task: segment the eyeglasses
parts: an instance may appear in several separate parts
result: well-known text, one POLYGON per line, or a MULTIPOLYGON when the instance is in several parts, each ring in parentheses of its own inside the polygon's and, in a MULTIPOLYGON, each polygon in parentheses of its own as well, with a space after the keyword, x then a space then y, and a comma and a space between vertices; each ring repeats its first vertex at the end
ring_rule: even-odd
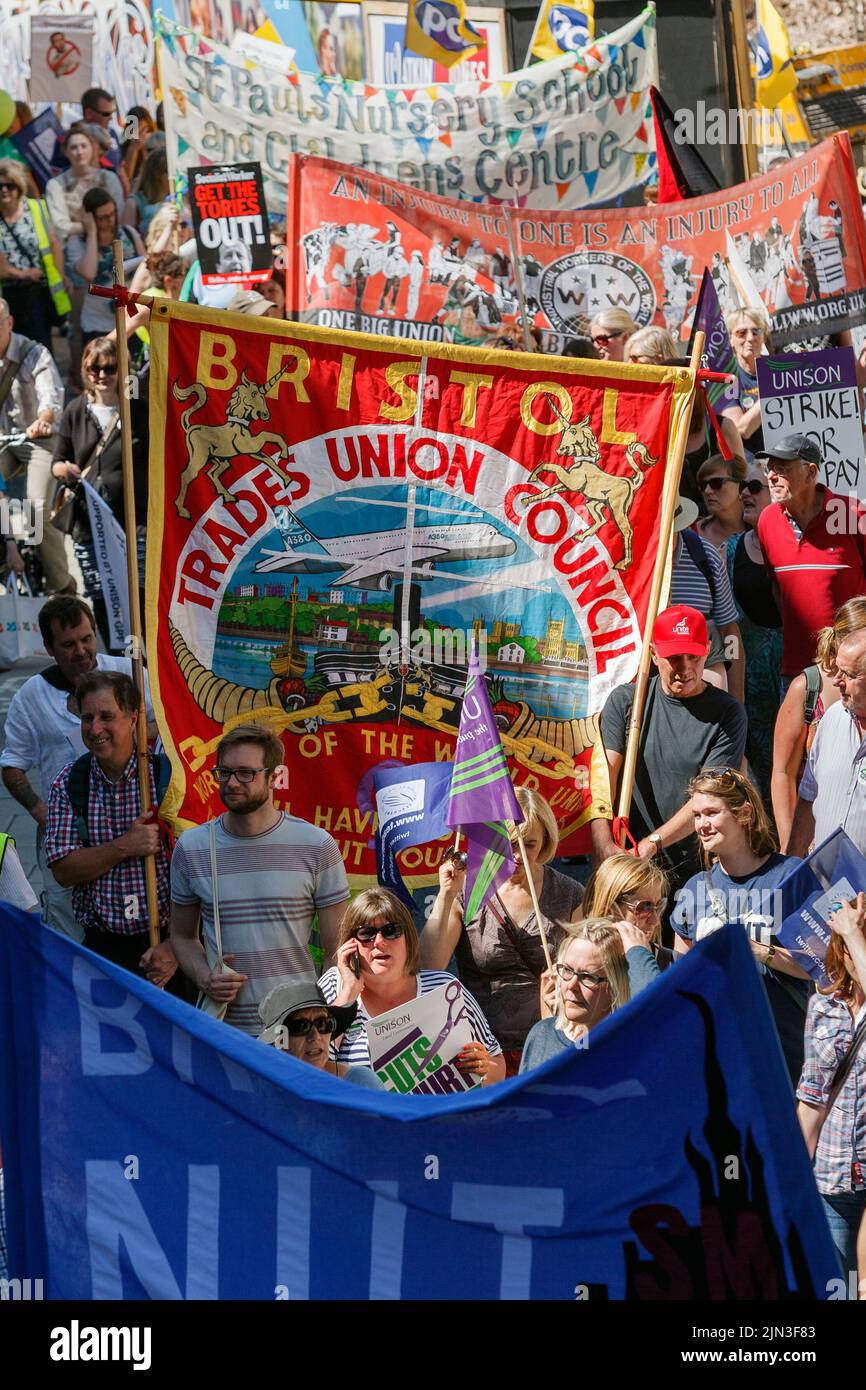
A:
POLYGON ((387 923, 381 926, 361 926, 354 934, 356 940, 361 944, 371 944, 380 934, 384 940, 396 940, 404 935, 404 929, 402 925, 397 923, 387 923))
POLYGON ((88 373, 94 377, 101 376, 111 376, 116 375, 118 370, 116 365, 92 364, 87 369, 88 373))
POLYGON ((613 333, 593 335, 591 338, 592 343, 597 346, 607 346, 610 342, 623 336, 623 331, 613 333))
POLYGON ((289 1037, 301 1037, 309 1035, 314 1028, 322 1035, 331 1035, 335 1033, 337 1028, 337 1021, 332 1015, 325 1015, 314 1019, 305 1018, 299 1019, 289 1019, 283 1024, 289 1037))
POLYGON ((575 979, 581 984, 596 988, 608 983, 606 976, 594 974, 589 972, 575 970, 566 964, 557 964, 555 968, 558 976, 565 983, 569 983, 575 979))
POLYGON ((733 331, 732 337, 738 340, 743 340, 747 337, 752 336, 758 338, 764 337, 764 330, 756 327, 751 327, 733 331))
POLYGON ((666 895, 655 902, 648 900, 637 901, 626 898, 622 899, 622 905, 638 917, 660 916, 667 907, 668 899, 666 895))
POLYGON ((766 489, 766 484, 759 480, 753 479, 740 482, 739 493, 747 492, 754 496, 756 496, 766 489))
POLYGON ((713 491, 719 491, 724 485, 736 481, 730 477, 719 475, 713 475, 715 476, 704 478, 700 485, 703 490, 709 489, 713 491))
POLYGON ((214 767, 213 776, 220 784, 228 782, 234 777, 242 784, 249 784, 253 782, 258 774, 266 769, 214 767))
POLYGON ((768 460, 760 465, 765 476, 769 476, 770 474, 785 475, 796 465, 805 463, 800 459, 792 460, 768 460))
POLYGON ((0 182, 0 191, 16 191, 20 192, 20 190, 16 184, 11 182, 4 182, 0 182))
POLYGON ((94 114, 95 114, 102 118, 112 118, 116 113, 116 108, 112 108, 106 111, 95 107, 94 114))

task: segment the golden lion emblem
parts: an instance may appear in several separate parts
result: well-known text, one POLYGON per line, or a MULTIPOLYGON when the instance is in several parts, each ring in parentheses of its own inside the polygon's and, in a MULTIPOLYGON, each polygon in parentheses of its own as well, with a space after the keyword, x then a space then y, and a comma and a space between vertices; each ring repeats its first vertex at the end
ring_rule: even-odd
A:
POLYGON ((284 439, 275 433, 263 430, 253 434, 250 428, 251 423, 270 419, 270 410, 266 396, 287 369, 284 365, 275 375, 262 385, 250 380, 245 371, 229 399, 225 423, 216 425, 192 424, 190 419, 205 403, 208 394, 202 384, 195 382, 183 389, 177 380, 171 388, 176 401, 194 400, 180 416, 187 444, 188 464, 180 478, 180 488, 174 504, 180 517, 190 519, 190 513, 186 505, 186 495, 191 484, 201 472, 207 473, 219 495, 229 502, 232 496, 220 479, 237 455, 251 456, 266 464, 279 476, 283 476, 270 455, 262 451, 265 444, 279 445, 280 457, 288 456, 288 447, 284 439))
POLYGON ((568 460, 567 464, 545 462, 537 466, 529 477, 530 483, 539 480, 542 474, 552 474, 558 481, 532 496, 523 496, 524 506, 560 493, 573 492, 583 495, 585 508, 591 519, 591 525, 582 535, 587 538, 597 533, 609 518, 623 540, 623 554, 614 564, 614 569, 627 569, 633 561, 633 531, 629 516, 635 493, 643 480, 641 465, 648 468, 657 463, 642 443, 632 442, 626 448, 626 458, 632 470, 632 476, 621 476, 608 473, 600 465, 600 448, 595 435, 589 424, 590 415, 577 422, 571 422, 564 416, 555 400, 545 393, 545 398, 563 426, 557 450, 558 455, 568 460))

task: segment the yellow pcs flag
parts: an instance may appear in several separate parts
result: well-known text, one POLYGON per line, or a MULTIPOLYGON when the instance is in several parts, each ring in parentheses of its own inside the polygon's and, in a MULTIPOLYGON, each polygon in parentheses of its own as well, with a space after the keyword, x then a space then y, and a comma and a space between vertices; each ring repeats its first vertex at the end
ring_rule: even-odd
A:
POLYGON ((756 99, 758 104, 768 109, 773 109, 797 89, 797 76, 792 62, 789 39, 783 22, 770 0, 757 0, 758 37, 756 53, 756 99))
POLYGON ((533 56, 542 61, 558 57, 565 53, 575 52, 594 38, 594 0, 568 0, 567 4, 558 0, 542 0, 527 57, 533 56))
POLYGON ((405 42, 407 48, 422 56, 428 57, 449 68, 486 47, 486 38, 467 20, 465 0, 409 0, 405 42))

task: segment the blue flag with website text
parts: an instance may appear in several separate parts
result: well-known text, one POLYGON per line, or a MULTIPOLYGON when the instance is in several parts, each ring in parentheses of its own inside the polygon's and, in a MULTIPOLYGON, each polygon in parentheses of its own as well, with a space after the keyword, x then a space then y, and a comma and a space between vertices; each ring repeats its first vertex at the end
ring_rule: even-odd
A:
POLYGON ((768 1008, 745 935, 736 925, 713 934, 576 1047, 526 1075, 454 1098, 371 1093, 332 1077, 194 1010, 14 909, 0 906, 0 1128, 5 1173, 10 1279, 42 1279, 46 1299, 449 1300, 815 1300, 833 1296, 841 1281, 768 1008))
POLYGON ((855 897, 858 892, 866 891, 866 860, 843 830, 837 829, 804 859, 779 885, 781 924, 775 934, 777 941, 792 953, 797 961, 820 986, 828 983, 823 968, 824 956, 832 934, 829 920, 838 905, 855 897))

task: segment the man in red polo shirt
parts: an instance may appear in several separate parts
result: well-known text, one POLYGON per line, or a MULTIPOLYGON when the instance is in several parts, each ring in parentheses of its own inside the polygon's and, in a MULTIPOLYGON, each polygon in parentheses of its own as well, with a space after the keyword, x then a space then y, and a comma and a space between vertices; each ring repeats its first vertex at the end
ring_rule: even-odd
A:
POLYGON ((856 499, 831 493, 817 478, 823 461, 819 445, 806 434, 792 434, 773 447, 772 452, 754 456, 765 472, 772 502, 759 516, 758 535, 767 568, 775 582, 783 626, 782 693, 794 677, 814 662, 817 631, 833 622, 837 608, 854 596, 866 594, 866 514, 856 499))

